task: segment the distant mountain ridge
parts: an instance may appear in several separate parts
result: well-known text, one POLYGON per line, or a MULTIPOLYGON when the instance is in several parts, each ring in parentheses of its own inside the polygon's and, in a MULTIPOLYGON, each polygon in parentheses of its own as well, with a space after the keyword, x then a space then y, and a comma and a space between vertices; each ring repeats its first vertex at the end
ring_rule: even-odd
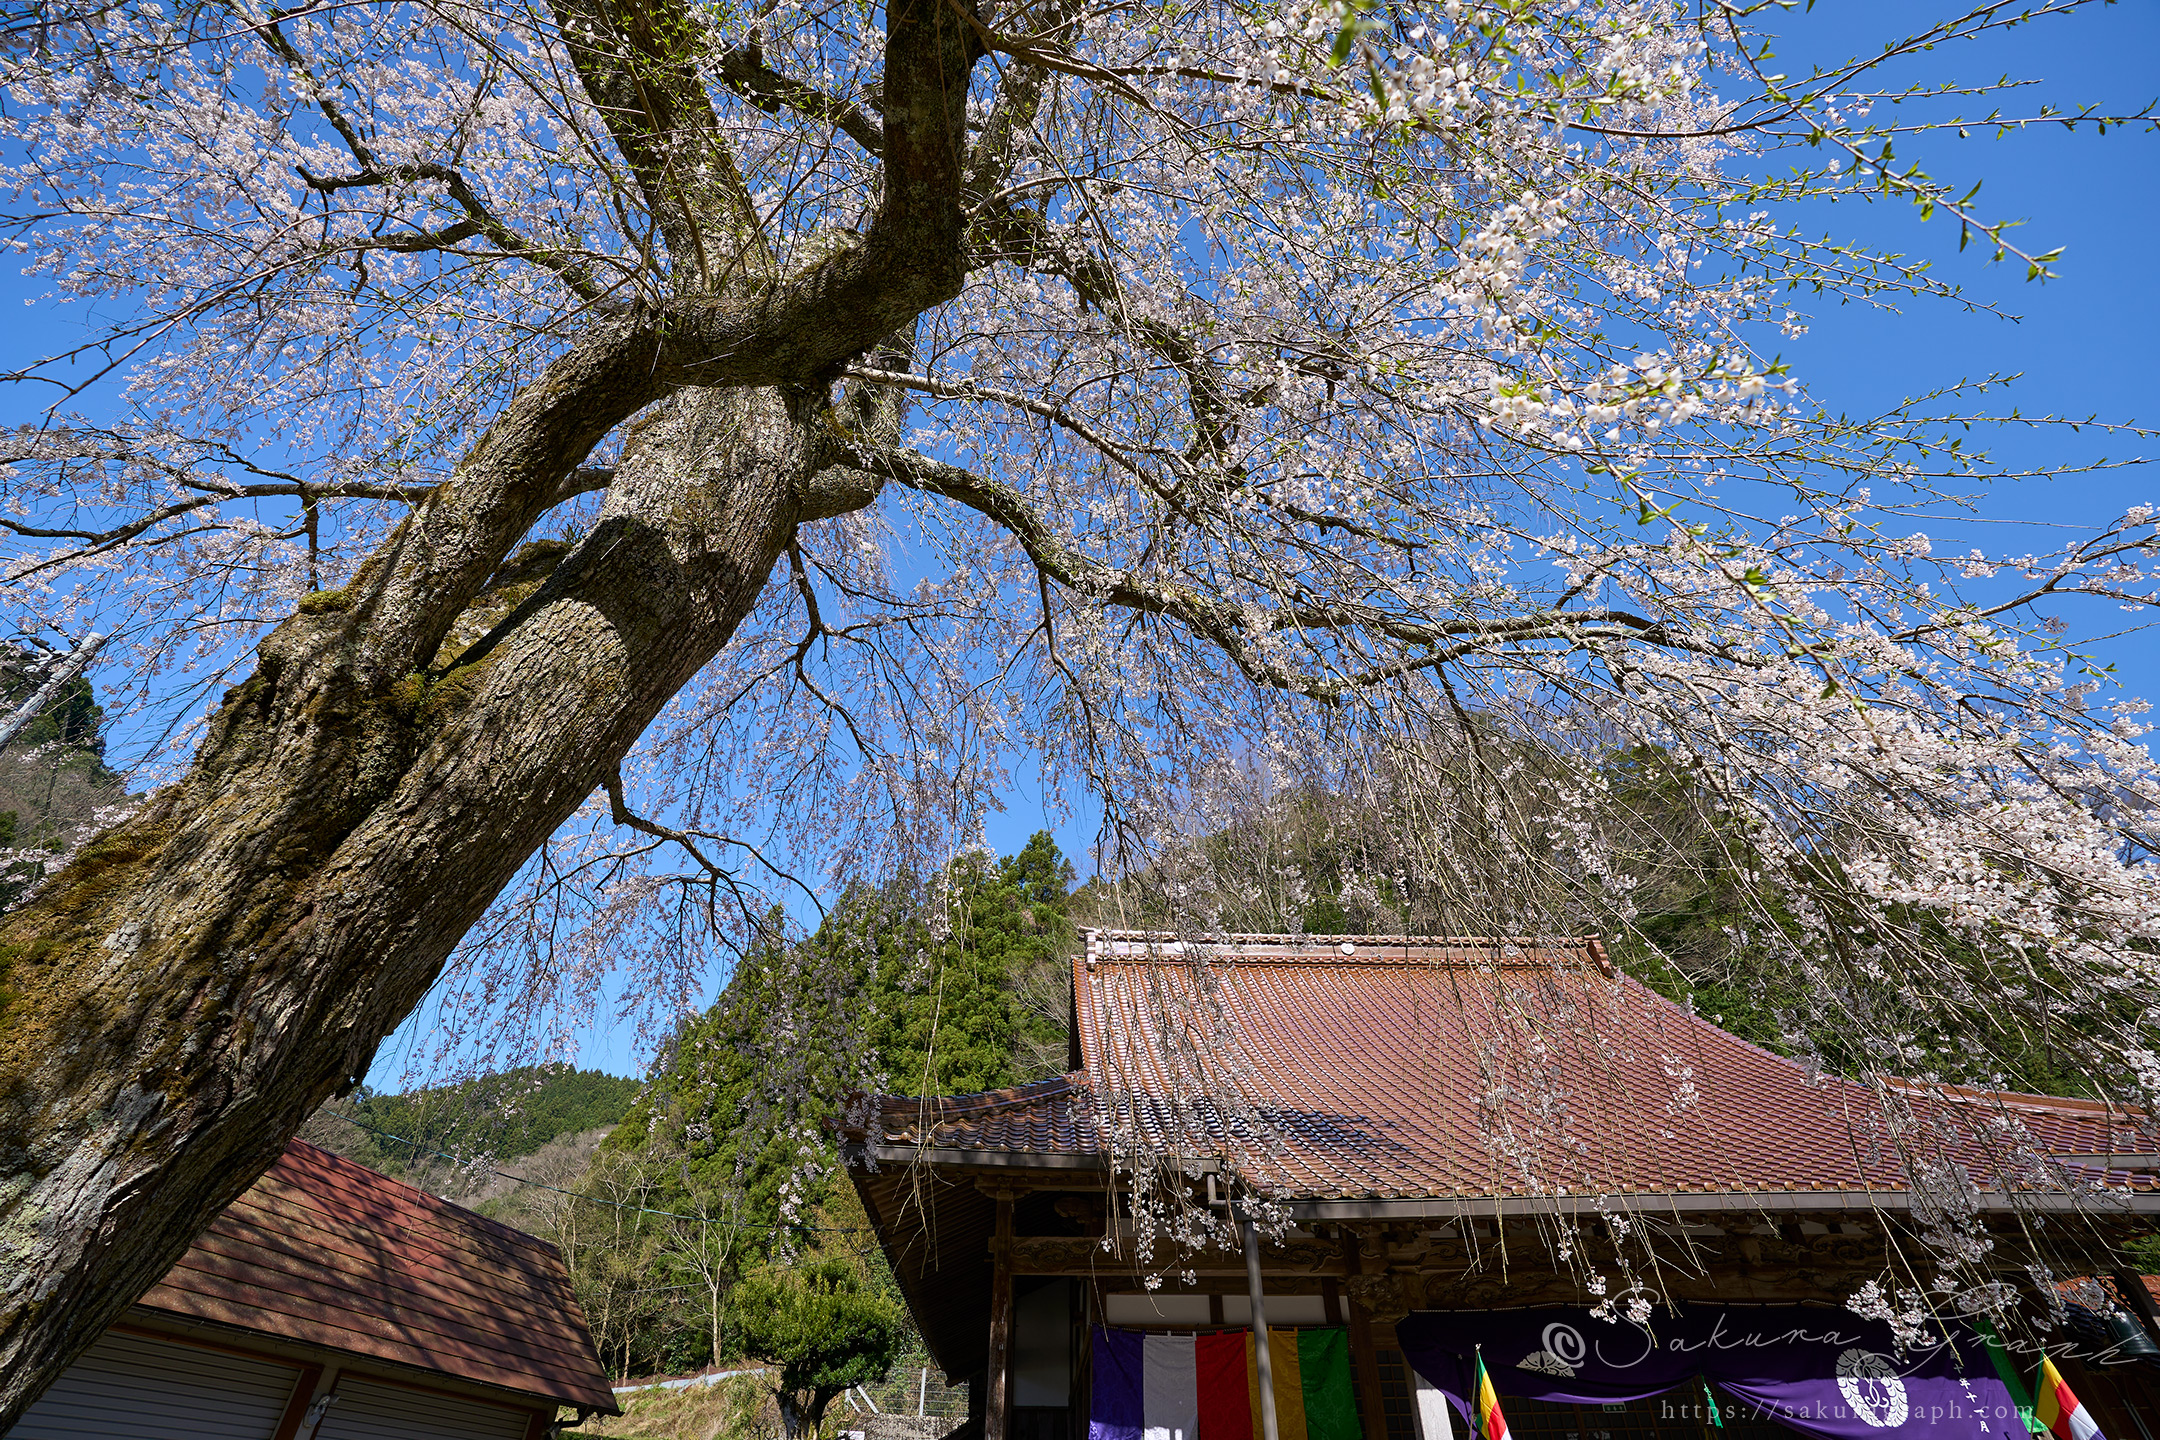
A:
POLYGON ((544 1185, 565 1186, 581 1174, 598 1144, 623 1117, 643 1088, 642 1081, 562 1064, 542 1064, 403 1093, 379 1093, 363 1088, 352 1096, 327 1102, 308 1121, 301 1138, 437 1195, 526 1229, 532 1219, 517 1176, 544 1185))

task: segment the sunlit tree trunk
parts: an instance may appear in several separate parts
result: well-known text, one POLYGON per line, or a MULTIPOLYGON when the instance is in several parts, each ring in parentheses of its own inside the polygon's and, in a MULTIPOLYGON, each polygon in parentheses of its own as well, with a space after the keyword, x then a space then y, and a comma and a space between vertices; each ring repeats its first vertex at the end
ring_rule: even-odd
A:
POLYGON ((781 1390, 777 1396, 786 1440, 811 1440, 820 1433, 824 1414, 840 1392, 826 1387, 814 1387, 805 1392, 781 1390))
MULTIPOLYGON (((911 331, 916 315, 956 295, 965 272, 963 195, 969 73, 982 52, 965 8, 938 0, 903 0, 886 10, 879 142, 886 174, 864 233, 796 274, 781 275, 705 91, 699 21, 674 0, 623 6, 556 0, 554 16, 580 83, 666 242, 673 299, 603 302, 344 588, 310 597, 260 645, 256 673, 226 695, 187 774, 85 849, 0 927, 0 1433, 273 1161, 313 1107, 363 1075, 379 1043, 418 1003, 460 939, 528 858, 606 780, 662 707, 729 641, 800 524, 867 505, 878 482, 840 464, 839 441, 896 434, 898 405, 832 392, 840 367, 911 331), (565 554, 513 553, 610 431, 664 400, 616 471, 596 526, 565 554)), ((382 183, 381 160, 344 124, 361 184, 382 183)))
MULTIPOLYGON (((868 483, 818 481, 803 433, 772 391, 706 392, 621 470, 595 530, 557 559, 537 554, 431 626, 414 618, 431 597, 412 573, 460 566, 483 578, 542 506, 537 497, 510 521, 461 513, 459 484, 414 517, 342 592, 316 595, 262 644, 257 672, 223 700, 191 771, 93 844, 0 928, 9 995, 0 1041, 0 1127, 6 1287, 0 1307, 0 1427, 176 1261, 199 1229, 271 1163, 314 1106, 364 1073, 380 1040, 418 1003, 457 942, 523 862, 604 780, 657 711, 728 640, 801 520, 867 502, 868 483)), ((613 420, 651 397, 630 389, 551 453, 550 487, 613 420)), ((516 405, 480 452, 531 442, 516 405)))

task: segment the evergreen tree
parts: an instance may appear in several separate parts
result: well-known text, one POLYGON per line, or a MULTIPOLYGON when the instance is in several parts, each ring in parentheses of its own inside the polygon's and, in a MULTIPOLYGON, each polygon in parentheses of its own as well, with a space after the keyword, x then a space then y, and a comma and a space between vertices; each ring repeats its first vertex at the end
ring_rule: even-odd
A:
MULTIPOLYGON (((795 1360, 742 1353, 798 1367, 782 1401, 807 1426, 823 1411, 831 1377, 882 1364, 880 1305, 900 1313, 889 1277, 856 1281, 820 1260, 792 1269, 785 1257, 815 1244, 855 1200, 838 1171, 830 1126, 848 1092, 887 1088, 937 1094, 996 1088, 1063 1067, 1066 1014, 1032 999, 1044 977, 1060 971, 1077 939, 1067 918, 1074 872, 1046 831, 1011 856, 962 855, 931 882, 848 888, 810 937, 792 942, 776 910, 715 1004, 672 1037, 645 1089, 604 1144, 590 1180, 619 1190, 634 1171, 642 1204, 668 1213, 671 1232, 660 1240, 633 1224, 614 1250, 587 1237, 575 1261, 596 1295, 687 1288, 754 1320, 758 1345, 789 1349, 795 1360), (841 1328, 821 1347, 784 1338, 815 1319, 841 1328)), ((621 1368, 677 1368, 713 1356, 717 1339, 707 1311, 678 1304, 639 1310, 638 1334, 622 1333, 612 1357, 621 1368)))
POLYGON ((774 1390, 788 1440, 817 1435, 829 1403, 852 1385, 882 1382, 905 1343, 909 1329, 902 1306, 876 1282, 859 1258, 839 1251, 814 1255, 799 1263, 764 1265, 744 1277, 731 1296, 729 1332, 743 1357, 773 1366, 777 1372, 774 1390))
POLYGON ((938 1095, 996 1088, 1036 1077, 1035 1055, 1065 1052, 1065 1017, 1028 1004, 1021 987, 1028 977, 1062 965, 1078 939, 1067 917, 1074 871, 1046 830, 1012 856, 962 855, 933 883, 848 888, 812 936, 791 944, 777 910, 715 1004, 672 1039, 647 1089, 607 1141, 609 1150, 645 1152, 669 1171, 664 1182, 682 1203, 729 1204, 745 1225, 777 1225, 825 1201, 829 1181, 805 1175, 805 1151, 829 1147, 827 1126, 847 1092, 880 1088, 938 1095))
POLYGON ((1038 831, 1017 854, 996 861, 984 852, 960 856, 946 870, 943 925, 934 924, 927 904, 919 906, 909 925, 891 934, 879 953, 877 1051, 888 1081, 900 1093, 935 1095, 979 1092, 1038 1078, 1027 1059, 1047 1047, 1064 1053, 1064 1022, 1024 1003, 1023 986, 1039 969, 1060 965, 1078 939, 1068 917, 1074 872, 1047 831, 1038 831))
POLYGON ((804 1163, 830 1149, 828 1125, 844 1095, 873 1078, 860 1046, 868 995, 858 978, 864 967, 831 962, 833 947, 864 944, 880 910, 877 897, 861 889, 848 891, 816 935, 801 944, 788 943, 781 913, 774 911, 759 941, 742 957, 718 1002, 680 1029, 655 1066, 651 1084, 606 1143, 609 1151, 638 1153, 655 1169, 670 1208, 696 1207, 727 1215, 734 1223, 760 1228, 786 1225, 825 1199, 832 1177, 804 1163))

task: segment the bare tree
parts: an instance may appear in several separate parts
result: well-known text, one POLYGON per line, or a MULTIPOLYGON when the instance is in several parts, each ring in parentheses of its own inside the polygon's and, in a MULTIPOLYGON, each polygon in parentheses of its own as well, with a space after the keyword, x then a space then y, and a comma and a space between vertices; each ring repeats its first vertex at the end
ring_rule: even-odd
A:
POLYGON ((713 1359, 717 1364, 725 1355, 723 1318, 725 1299, 742 1267, 739 1223, 731 1196, 714 1196, 686 1183, 689 1213, 672 1215, 661 1255, 664 1264, 703 1293, 709 1325, 713 1359))

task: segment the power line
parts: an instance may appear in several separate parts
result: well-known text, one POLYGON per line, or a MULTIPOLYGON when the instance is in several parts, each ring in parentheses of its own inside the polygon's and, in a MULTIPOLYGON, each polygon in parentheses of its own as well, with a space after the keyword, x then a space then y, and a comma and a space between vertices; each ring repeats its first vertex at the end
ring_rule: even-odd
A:
MULTIPOLYGON (((840 1227, 805 1225, 762 1224, 755 1222, 728 1221, 612 1201, 530 1179, 489 1166, 478 1167, 487 1173, 521 1185, 544 1190, 588 1203, 674 1219, 693 1221, 705 1225, 724 1225, 738 1230, 799 1231, 836 1234, 860 1234, 875 1233, 868 1227, 840 1227)), ((473 1168, 454 1154, 427 1148, 422 1142, 379 1129, 337 1110, 325 1110, 328 1114, 371 1135, 409 1147, 415 1155, 446 1160, 463 1168, 473 1168)))

